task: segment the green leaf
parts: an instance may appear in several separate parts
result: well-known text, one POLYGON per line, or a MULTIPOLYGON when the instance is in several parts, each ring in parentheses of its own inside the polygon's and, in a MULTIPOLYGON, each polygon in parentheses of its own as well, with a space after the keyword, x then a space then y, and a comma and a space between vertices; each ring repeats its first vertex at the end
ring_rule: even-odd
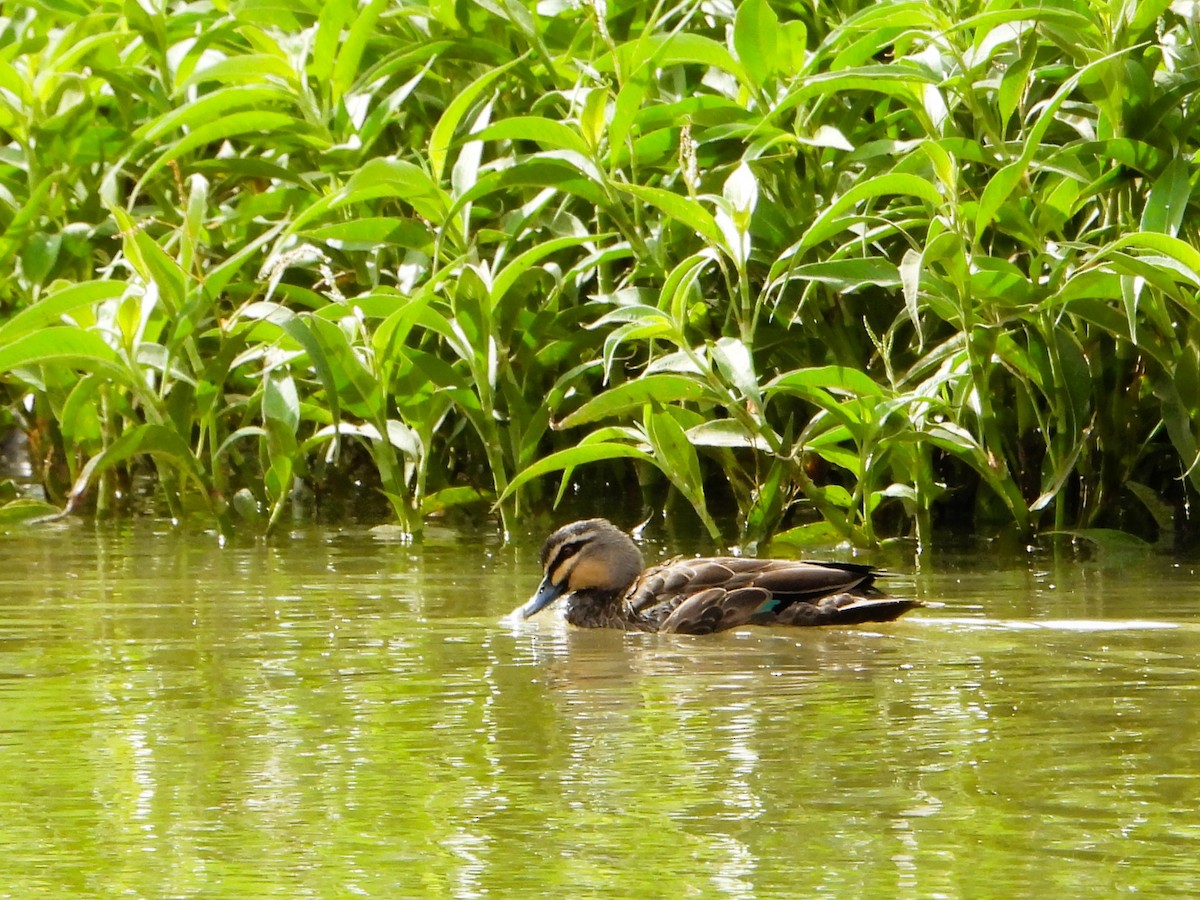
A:
POLYGON ((773 287, 784 281, 791 280, 809 281, 828 285, 839 292, 848 293, 867 286, 894 288, 902 285, 902 274, 895 264, 884 258, 847 259, 792 265, 792 260, 785 258, 773 267, 770 274, 773 287))
POLYGON ((373 158, 358 168, 342 190, 327 203, 329 209, 338 209, 348 205, 385 197, 394 197, 407 203, 420 215, 440 226, 445 223, 449 204, 448 197, 429 175, 415 164, 401 160, 373 158))
POLYGON ((89 375, 80 379, 70 392, 62 407, 58 419, 68 460, 79 450, 89 456, 94 448, 100 443, 102 434, 100 415, 101 405, 97 396, 106 380, 98 375, 89 375))
POLYGON ((598 87, 587 91, 578 116, 578 126, 586 147, 593 150, 598 149, 602 142, 607 117, 610 94, 609 89, 602 87, 598 87))
POLYGON ((778 533, 771 538, 771 546, 778 544, 797 547, 831 546, 842 542, 845 538, 830 522, 822 521, 800 526, 778 533))
POLYGON ((421 319, 431 299, 430 292, 422 292, 411 298, 387 297, 391 311, 386 314, 386 318, 375 329, 372 339, 372 346, 377 356, 385 365, 396 360, 402 354, 400 348, 405 344, 412 329, 421 319))
POLYGON ((779 19, 767 0, 745 0, 738 7, 735 17, 733 33, 733 43, 739 61, 754 84, 762 90, 778 66, 779 19))
POLYGON ((984 232, 995 220, 998 212, 1017 185, 1025 176, 1027 166, 1023 160, 1006 165, 988 180, 979 202, 975 217, 975 232, 977 240, 981 239, 984 232))
POLYGON ((1074 334, 1062 327, 1055 327, 1047 345, 1054 370, 1054 410, 1061 423, 1059 427, 1074 441, 1084 441, 1083 430, 1090 420, 1092 387, 1091 372, 1082 347, 1074 334))
POLYGON ((268 322, 282 330, 304 350, 325 391, 324 402, 335 425, 339 420, 342 405, 338 387, 339 379, 335 373, 334 363, 327 354, 323 344, 309 324, 317 319, 303 319, 282 305, 273 302, 260 301, 246 305, 240 312, 243 318, 268 322))
POLYGON ((770 444, 762 437, 751 432, 741 423, 732 419, 720 419, 713 421, 708 421, 687 430, 687 436, 691 444, 698 446, 740 448, 752 448, 764 451, 770 451, 770 444))
POLYGON ((202 277, 203 294, 211 300, 221 293, 247 262, 258 255, 261 247, 273 240, 285 226, 287 222, 281 222, 243 246, 238 251, 210 269, 202 277))
MULTIPOLYGON (((291 87, 299 87, 296 73, 283 57, 272 53, 248 53, 221 59, 199 68, 184 80, 175 86, 174 97, 187 96, 191 89, 207 82, 214 81, 239 85, 247 83, 278 82, 291 87)), ((286 91, 280 91, 281 96, 286 96, 286 91)), ((154 132, 161 135, 157 127, 154 132)))
MULTIPOLYGON (((1020 52, 1015 63, 1009 65, 1002 76, 996 100, 1000 111, 1002 128, 1006 128, 1029 86, 1029 77, 1040 43, 1035 39, 1023 41, 1023 46, 1019 47, 1020 52)), ((1012 28, 1006 22, 1001 28, 1012 28)))
POLYGON ((311 52, 311 62, 308 68, 309 75, 318 84, 331 81, 343 32, 345 25, 353 20, 356 4, 351 0, 325 0, 321 5, 311 52))
POLYGON ((110 209, 122 232, 124 251, 132 266, 147 284, 153 283, 158 287, 160 295, 173 315, 178 313, 184 305, 188 286, 188 278, 177 261, 168 256, 162 249, 125 210, 115 207, 110 209))
POLYGON ((57 326, 22 335, 0 347, 0 373, 24 367, 45 364, 66 366, 103 374, 119 382, 128 383, 131 374, 115 350, 104 341, 98 334, 71 326, 57 326))
POLYGON ((1162 173, 1155 181, 1146 202, 1141 221, 1141 230, 1147 232, 1160 232, 1176 237, 1186 214, 1193 190, 1190 175, 1190 166, 1183 158, 1177 157, 1172 159, 1162 173))
POLYGON ((648 406, 645 415, 645 424, 647 435, 653 448, 656 465, 680 491, 690 503, 712 537, 719 538, 720 531, 708 512, 698 456, 684 429, 669 410, 657 410, 648 406))
POLYGON ((193 451, 178 433, 169 427, 161 424, 145 424, 128 429, 120 437, 87 463, 71 489, 71 499, 74 504, 86 491, 97 476, 104 471, 143 455, 151 455, 161 460, 200 485, 207 500, 207 479, 193 451))
POLYGON ((1139 40, 1143 38, 1143 33, 1149 29, 1153 28, 1172 5, 1172 0, 1138 0, 1138 2, 1128 2, 1123 4, 1122 15, 1128 19, 1129 35, 1133 40, 1139 40))
POLYGON ((388 244, 413 249, 427 251, 431 248, 434 238, 428 226, 412 219, 392 217, 360 217, 349 221, 330 224, 305 230, 301 233, 311 240, 325 242, 339 249, 355 251, 370 251, 381 245, 388 244))
POLYGON ((76 310, 120 297, 127 287, 125 282, 117 280, 89 281, 71 285, 49 294, 38 302, 23 309, 0 326, 0 347, 7 345, 19 337, 59 323, 64 317, 76 310))
POLYGON ((602 328, 613 322, 624 321, 628 323, 612 330, 606 337, 603 351, 604 375, 606 382, 612 377, 617 351, 624 342, 631 341, 646 341, 658 338, 663 338, 678 344, 680 337, 674 324, 666 315, 656 308, 639 305, 620 309, 608 314, 595 323, 591 328, 602 328))
POLYGON ((1200 285, 1200 251, 1187 242, 1166 234, 1144 231, 1127 234, 1108 244, 1097 254, 1097 258, 1102 258, 1112 253, 1129 247, 1148 250, 1159 253, 1182 266, 1192 285, 1200 285))
POLYGON ((1064 82, 1050 99, 1039 106, 1038 116, 1033 126, 1026 132, 1022 151, 1018 159, 1002 168, 988 183, 981 198, 975 219, 975 236, 977 241, 982 240, 983 232, 996 218, 999 211, 1014 189, 1026 176, 1026 171, 1040 149, 1045 135, 1057 121, 1058 111, 1078 86, 1081 80, 1094 77, 1114 60, 1134 51, 1134 47, 1127 47, 1098 59, 1076 71, 1064 82))
POLYGON ((306 324, 314 337, 336 386, 337 395, 342 408, 362 418, 374 421, 381 419, 385 413, 385 402, 382 388, 375 376, 364 364, 355 351, 345 333, 335 324, 316 317, 309 317, 306 324))
POLYGON ((780 392, 805 392, 814 388, 853 397, 882 397, 883 393, 879 385, 865 373, 853 368, 837 366, 823 366, 795 370, 781 374, 770 381, 763 388, 763 393, 769 395, 780 392))
POLYGON ((433 492, 422 498, 421 509, 422 514, 426 516, 439 514, 451 509, 483 502, 491 501, 491 496, 474 487, 452 487, 433 492))
POLYGON ((438 183, 442 181, 454 134, 468 109, 484 91, 504 73, 522 61, 525 57, 519 57, 503 65, 490 69, 460 91, 446 108, 430 135, 428 157, 434 182, 438 183))
POLYGON ((599 241, 611 235, 603 234, 564 237, 542 241, 518 256, 496 273, 491 288, 491 300, 494 306, 499 305, 509 290, 520 276, 545 257, 569 248, 599 241))
POLYGON ((751 352, 741 340, 731 337, 721 337, 712 347, 712 354, 720 371, 728 383, 732 384, 744 400, 748 401, 754 411, 760 410, 762 406, 762 398, 751 352))
POLYGON ((455 213, 466 205, 490 194, 528 187, 546 188, 579 197, 591 206, 602 207, 611 202, 602 189, 602 185, 590 177, 578 177, 578 167, 567 160, 546 153, 532 155, 507 168, 483 174, 475 185, 456 198, 451 213, 455 213))
POLYGON ((1124 487, 1136 496, 1142 503, 1154 519, 1159 531, 1159 544, 1169 547, 1173 541, 1176 531, 1176 518, 1175 507, 1147 485, 1134 481, 1126 481, 1124 487))
POLYGON ((471 140, 490 141, 495 140, 530 141, 538 144, 545 148, 570 150, 587 157, 592 149, 581 135, 574 129, 558 121, 536 116, 518 116, 501 120, 471 135, 471 140))
POLYGON ((822 241, 850 227, 859 217, 847 213, 861 203, 891 195, 910 196, 915 197, 936 208, 942 203, 942 196, 934 185, 922 177, 903 173, 889 173, 869 178, 856 184, 836 199, 819 214, 797 244, 785 252, 784 256, 798 255, 822 241))
POLYGON ((249 437, 260 438, 267 438, 268 434, 267 430, 259 426, 244 426, 229 434, 217 449, 214 454, 214 459, 218 459, 230 450, 236 443, 249 437))
POLYGON ((924 69, 908 63, 896 62, 889 65, 876 65, 816 73, 797 80, 798 87, 792 89, 771 111, 771 118, 776 121, 802 103, 815 97, 837 98, 857 91, 878 93, 895 97, 901 102, 913 102, 923 93, 923 85, 937 83, 935 79, 924 69))
POLYGON ((501 503, 528 482, 551 472, 572 469, 577 466, 599 461, 623 458, 631 458, 654 464, 654 457, 645 451, 627 444, 606 442, 602 443, 585 444, 550 454, 518 473, 509 483, 497 499, 496 504, 501 503))
POLYGON ((778 67, 784 76, 792 76, 800 74, 804 68, 808 56, 807 45, 807 28, 801 20, 792 20, 782 24, 777 41, 778 61, 778 67))
POLYGON ((264 376, 262 408, 264 421, 271 423, 279 423, 289 432, 294 435, 299 427, 300 417, 300 406, 299 397, 294 380, 285 372, 274 368, 264 376))
POLYGON ((663 283, 659 296, 659 309, 668 310, 677 327, 682 329, 690 306, 699 296, 695 286, 706 268, 720 259, 713 250, 706 248, 683 260, 672 269, 663 283))
POLYGON ((0 528, 8 529, 17 526, 33 524, 42 520, 62 517, 63 512, 58 506, 38 500, 23 498, 10 501, 0 506, 0 528))
MULTIPOLYGON (((697 64, 713 68, 732 75, 745 84, 747 80, 745 71, 724 46, 711 38, 695 33, 681 31, 671 34, 657 33, 641 35, 617 48, 618 71, 629 77, 644 69, 664 68, 684 64, 697 64)), ((606 58, 597 61, 597 68, 601 70, 612 67, 606 58)))
POLYGON ((286 102, 290 95, 281 85, 239 84, 231 86, 218 88, 150 120, 135 131, 133 136, 136 140, 154 144, 161 144, 166 136, 180 129, 194 130, 223 116, 234 110, 248 107, 260 111, 275 103, 286 102))
POLYGON ((334 100, 338 99, 348 91, 355 82, 359 74, 360 63, 367 44, 376 28, 377 23, 382 13, 388 6, 391 0, 371 0, 355 19, 340 46, 332 75, 331 82, 334 88, 334 100))
POLYGON ((677 374, 663 373, 647 375, 606 390, 592 399, 559 422, 558 428, 568 428, 610 417, 623 415, 635 410, 641 410, 647 403, 656 402, 663 404, 679 402, 716 402, 713 392, 694 377, 677 374))
POLYGON ((919 309, 920 287, 921 277, 924 264, 922 254, 911 248, 906 250, 899 268, 906 310, 916 332, 918 340, 918 348, 923 347, 924 338, 919 309))
POLYGON ((629 136, 631 128, 645 101, 649 86, 649 78, 645 70, 640 70, 626 79, 618 93, 608 131, 609 149, 609 166, 616 166, 618 160, 626 149, 626 141, 629 136))
POLYGON ((138 183, 139 189, 154 174, 164 167, 196 149, 246 135, 261 135, 266 141, 287 142, 283 136, 317 148, 325 147, 325 142, 313 134, 311 129, 306 123, 290 114, 265 110, 247 110, 222 116, 198 126, 183 137, 170 144, 146 169, 138 183))
POLYGON ((32 285, 42 285, 53 270, 58 260, 62 245, 62 233, 48 234, 44 232, 39 232, 26 239, 20 254, 22 273, 32 285))
POLYGON ((614 183, 614 187, 621 191, 632 195, 692 229, 709 243, 715 246, 725 247, 725 243, 723 235, 714 217, 696 201, 684 196, 663 189, 638 185, 614 183))

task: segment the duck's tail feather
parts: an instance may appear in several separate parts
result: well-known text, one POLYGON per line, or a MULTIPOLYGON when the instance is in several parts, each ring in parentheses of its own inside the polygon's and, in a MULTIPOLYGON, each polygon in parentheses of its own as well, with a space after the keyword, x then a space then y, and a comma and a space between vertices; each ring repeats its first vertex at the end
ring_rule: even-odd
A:
POLYGON ((918 600, 886 597, 865 597, 844 593, 824 598, 816 603, 797 602, 778 610, 770 624, 803 626, 844 625, 892 621, 907 612, 924 604, 918 600))

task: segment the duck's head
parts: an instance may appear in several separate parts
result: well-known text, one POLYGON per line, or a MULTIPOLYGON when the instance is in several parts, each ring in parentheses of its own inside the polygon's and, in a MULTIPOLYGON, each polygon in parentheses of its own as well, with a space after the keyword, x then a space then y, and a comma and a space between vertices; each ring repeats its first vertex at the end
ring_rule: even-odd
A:
POLYGON ((546 541, 540 553, 544 576, 536 593, 521 609, 522 617, 529 618, 565 593, 586 592, 614 599, 620 598, 643 570, 643 558, 630 536, 606 520, 597 518, 575 522, 558 529, 546 541))

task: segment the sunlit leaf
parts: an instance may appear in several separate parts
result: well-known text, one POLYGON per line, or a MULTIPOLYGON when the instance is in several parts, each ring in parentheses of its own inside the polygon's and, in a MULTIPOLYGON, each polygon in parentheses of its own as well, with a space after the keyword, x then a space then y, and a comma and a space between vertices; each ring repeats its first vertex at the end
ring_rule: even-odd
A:
POLYGON ((1192 197, 1192 187, 1190 167, 1183 159, 1175 158, 1168 164, 1151 189, 1142 213, 1141 230, 1148 232, 1160 232, 1176 237, 1192 197))
POLYGON ((600 461, 627 458, 653 463, 653 456, 644 450, 626 444, 610 443, 597 443, 584 445, 549 454, 517 474, 498 497, 496 502, 501 502, 530 481, 546 474, 600 461))
POLYGON ((765 86, 768 79, 776 70, 778 63, 778 43, 779 19, 767 0, 745 0, 738 8, 734 23, 733 41, 739 60, 753 82, 761 88, 765 86))
POLYGON ((161 424, 145 424, 126 430, 118 439, 89 461, 80 474, 71 490, 72 499, 78 498, 90 487, 96 477, 102 472, 141 456, 152 456, 204 487, 207 482, 202 468, 192 449, 174 429, 161 424))
POLYGON ((60 364, 101 374, 119 381, 127 381, 130 373, 116 351, 96 333, 69 326, 55 326, 24 334, 0 347, 0 373, 24 367, 43 364, 60 364))
POLYGON ((453 137, 468 109, 484 91, 509 69, 518 64, 521 60, 517 59, 488 70, 474 81, 460 90, 439 119, 430 136, 428 151, 428 157, 434 183, 440 183, 443 177, 453 137))
POLYGON ((620 190, 631 195, 660 210, 671 218, 685 225, 709 242, 715 245, 723 245, 723 236, 713 216, 696 201, 684 196, 658 188, 635 185, 613 185, 620 190))
POLYGON ((16 526, 30 525, 39 521, 60 516, 63 512, 60 508, 52 504, 36 499, 23 498, 9 501, 0 506, 0 528, 10 529, 16 526))
POLYGON ((698 456, 685 431, 669 410, 658 411, 649 407, 645 414, 645 426, 659 467, 688 500, 713 537, 719 536, 719 530, 709 515, 705 498, 698 456))
POLYGON ((892 195, 912 196, 934 206, 940 204, 942 198, 935 186, 923 178, 907 174, 898 173, 878 176, 860 182, 837 198, 815 218, 799 242, 784 255, 798 254, 849 227, 853 219, 847 213, 861 203, 892 195))
POLYGON ((559 428, 568 428, 610 417, 641 410, 647 403, 656 402, 663 404, 685 401, 696 402, 715 399, 713 393, 698 379, 683 375, 663 373, 641 377, 610 388, 592 399, 563 419, 559 424, 559 428))
POLYGON ((570 150, 585 156, 592 150, 579 132, 567 125, 551 119, 529 116, 518 116, 496 122, 471 135, 473 140, 490 141, 490 140, 529 141, 540 144, 544 148, 570 150))
POLYGON ((75 310, 120 297, 126 289, 125 282, 117 280, 89 281, 63 287, 34 304, 23 309, 0 325, 0 349, 16 338, 49 326, 58 324, 75 310))
POLYGON ((729 419, 714 420, 688 429, 686 433, 689 441, 695 446, 752 448, 764 451, 770 450, 770 444, 762 436, 754 434, 739 422, 729 419))

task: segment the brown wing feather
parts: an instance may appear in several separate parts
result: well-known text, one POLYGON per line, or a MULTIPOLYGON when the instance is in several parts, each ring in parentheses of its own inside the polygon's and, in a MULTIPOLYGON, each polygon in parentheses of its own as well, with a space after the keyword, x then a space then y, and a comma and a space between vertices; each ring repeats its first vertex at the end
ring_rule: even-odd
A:
POLYGON ((630 589, 626 601, 635 612, 646 614, 653 608, 669 602, 672 609, 684 597, 713 583, 704 584, 697 580, 693 571, 686 561, 679 559, 674 559, 646 570, 630 589))
POLYGON ((635 584, 628 599, 635 609, 656 605, 666 595, 691 594, 708 587, 718 586, 733 589, 752 586, 764 588, 773 594, 813 598, 858 588, 865 591, 873 582, 876 573, 867 566, 827 564, 773 559, 729 558, 676 559, 647 570, 635 584))
POLYGON ((687 634, 708 634, 752 623, 757 612, 770 598, 770 593, 760 588, 743 588, 730 590, 714 587, 704 590, 683 600, 658 627, 660 631, 687 634))
POLYGON ((648 570, 631 589, 625 600, 638 615, 664 632, 703 634, 751 624, 808 626, 830 624, 852 624, 893 619, 920 603, 883 597, 873 585, 877 573, 869 567, 855 564, 827 564, 786 560, 731 558, 674 559, 648 570))
POLYGON ((783 561, 781 565, 770 566, 754 577, 753 583, 770 591, 774 594, 798 597, 818 597, 859 588, 864 590, 870 587, 875 575, 869 570, 863 571, 858 568, 851 569, 807 563, 783 561))

